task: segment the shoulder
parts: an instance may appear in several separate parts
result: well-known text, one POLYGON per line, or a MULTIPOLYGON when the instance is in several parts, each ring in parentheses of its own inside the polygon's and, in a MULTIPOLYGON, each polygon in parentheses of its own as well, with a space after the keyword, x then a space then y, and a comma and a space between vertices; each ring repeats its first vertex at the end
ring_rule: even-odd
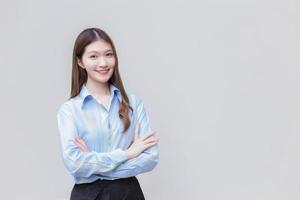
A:
POLYGON ((129 95, 128 93, 129 102, 132 107, 133 105, 133 108, 136 108, 142 105, 143 105, 143 101, 142 100, 138 95, 131 93, 129 95))
POLYGON ((138 95, 134 94, 133 95, 132 93, 128 95, 129 97, 130 104, 132 107, 135 113, 139 115, 142 113, 146 112, 146 110, 144 102, 138 95))
POLYGON ((77 97, 73 97, 73 98, 66 100, 58 106, 57 113, 57 115, 64 113, 65 114, 71 115, 77 106, 79 106, 79 102, 77 97))

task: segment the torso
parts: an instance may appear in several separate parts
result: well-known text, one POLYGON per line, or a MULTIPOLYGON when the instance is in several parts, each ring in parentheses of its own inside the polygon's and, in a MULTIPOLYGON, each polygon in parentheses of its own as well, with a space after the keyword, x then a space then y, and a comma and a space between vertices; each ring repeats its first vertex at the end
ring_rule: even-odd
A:
POLYGON ((102 97, 97 96, 96 98, 99 103, 101 102, 105 107, 105 108, 109 109, 109 104, 110 96, 106 96, 102 97))

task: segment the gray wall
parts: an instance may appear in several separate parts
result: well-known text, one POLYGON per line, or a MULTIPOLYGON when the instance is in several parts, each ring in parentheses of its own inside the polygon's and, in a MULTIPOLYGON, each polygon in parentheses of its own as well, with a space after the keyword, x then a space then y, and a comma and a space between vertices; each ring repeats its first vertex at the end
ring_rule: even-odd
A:
POLYGON ((73 182, 64 167, 60 157, 59 140, 56 119, 57 108, 69 95, 70 88, 71 56, 74 41, 79 32, 88 27, 100 27, 110 34, 116 45, 119 56, 121 73, 127 91, 140 96, 144 101, 151 118, 152 127, 159 131, 161 155, 160 163, 153 172, 137 176, 148 200, 180 200, 184 199, 223 200, 300 200, 300 133, 300 96, 299 92, 300 78, 300 46, 299 1, 279 0, 270 1, 264 0, 160 1, 156 0, 148 1, 38 1, 27 1, 1 1, 0 6, 1 38, 0 36, 1 91, 0 110, 2 138, 1 151, 1 199, 56 200, 68 199, 73 182))

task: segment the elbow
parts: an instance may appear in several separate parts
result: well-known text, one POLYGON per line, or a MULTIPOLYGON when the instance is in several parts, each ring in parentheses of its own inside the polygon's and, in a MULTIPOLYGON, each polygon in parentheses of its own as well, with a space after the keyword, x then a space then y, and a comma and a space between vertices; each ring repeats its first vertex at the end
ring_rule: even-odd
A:
POLYGON ((158 165, 160 157, 159 159, 159 153, 158 152, 154 154, 153 157, 153 166, 152 170, 158 165))
POLYGON ((93 153, 89 153, 89 155, 84 155, 84 153, 75 151, 71 153, 69 152, 65 152, 63 156, 63 158, 65 166, 70 174, 74 177, 88 178, 94 174, 97 174, 109 172, 115 168, 117 164, 104 163, 99 161, 93 153))
POLYGON ((82 162, 81 163, 79 158, 77 158, 75 159, 68 156, 69 155, 64 155, 63 160, 65 166, 70 175, 74 177, 80 177, 87 178, 92 175, 86 172, 88 172, 85 168, 82 162))
POLYGON ((160 152, 156 151, 150 154, 149 162, 150 161, 148 166, 148 170, 146 171, 152 171, 158 164, 160 159, 159 154, 159 153, 160 152))

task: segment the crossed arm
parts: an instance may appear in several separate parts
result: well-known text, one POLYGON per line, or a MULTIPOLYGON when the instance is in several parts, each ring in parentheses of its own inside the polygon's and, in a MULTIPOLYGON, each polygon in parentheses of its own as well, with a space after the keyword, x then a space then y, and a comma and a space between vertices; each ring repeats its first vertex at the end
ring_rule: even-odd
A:
MULTIPOLYGON (((158 149, 157 145, 149 148, 145 150, 140 154, 136 157, 129 159, 126 161, 122 163, 114 169, 110 171, 104 172, 101 173, 102 176, 105 176, 113 178, 124 178, 132 176, 135 176, 142 173, 150 171, 155 167, 158 162, 158 149)), ((82 139, 78 137, 78 138, 75 139, 74 143, 79 147, 81 151, 86 152, 90 152, 90 151, 85 143, 82 139)), ((137 124, 136 128, 137 127, 135 131, 135 141, 138 141, 142 143, 144 139, 148 138, 153 134, 147 134, 140 138, 137 137, 138 131, 139 131, 139 127, 137 124)))
MULTIPOLYGON (((62 106, 57 115, 62 147, 63 159, 66 167, 71 174, 78 177, 83 177, 87 178, 93 174, 100 174, 112 178, 124 178, 133 176, 150 171, 156 166, 159 160, 159 149, 158 145, 154 145, 140 153, 137 157, 130 159, 124 150, 120 149, 116 149, 110 152, 98 153, 100 152, 90 151, 86 148, 84 141, 79 138, 76 132, 76 128, 70 110, 67 106, 62 106)), ((151 130, 149 123, 149 116, 145 110, 142 101, 137 108, 137 121, 140 125, 140 137, 147 135, 151 130)))

